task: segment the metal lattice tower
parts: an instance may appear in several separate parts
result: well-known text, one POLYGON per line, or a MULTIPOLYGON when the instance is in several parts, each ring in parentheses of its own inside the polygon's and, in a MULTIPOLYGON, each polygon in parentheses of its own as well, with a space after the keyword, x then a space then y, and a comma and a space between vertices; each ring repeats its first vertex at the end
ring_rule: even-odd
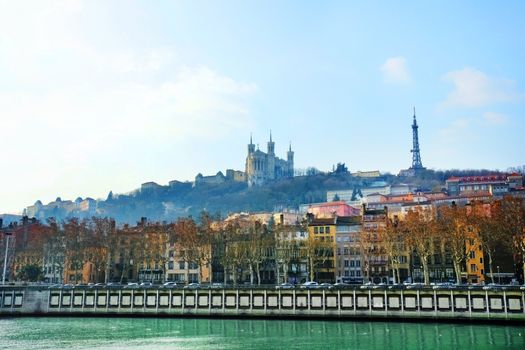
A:
POLYGON ((411 169, 424 169, 421 159, 420 152, 418 137, 418 127, 416 119, 415 106, 414 108, 414 112, 412 128, 413 134, 413 149, 411 150, 412 154, 412 164, 411 169))

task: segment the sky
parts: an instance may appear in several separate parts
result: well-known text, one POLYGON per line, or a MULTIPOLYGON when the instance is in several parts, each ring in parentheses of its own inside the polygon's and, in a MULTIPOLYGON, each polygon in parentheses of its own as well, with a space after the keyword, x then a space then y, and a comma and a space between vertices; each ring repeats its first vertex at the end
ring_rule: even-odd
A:
POLYGON ((329 171, 335 163, 345 162, 350 171, 377 170, 394 173, 411 165, 412 115, 416 107, 423 166, 434 169, 467 168, 504 169, 525 164, 525 20, 525 2, 453 1, 233 1, 182 1, 50 0, 46 1, 0 0, 0 213, 18 213, 38 199, 45 203, 57 198, 105 198, 109 192, 126 193, 151 180, 164 185, 171 180, 192 180, 198 172, 208 175, 230 168, 243 170, 250 133, 263 151, 271 129, 277 155, 284 158, 290 142, 295 153, 295 168, 315 167, 329 171))

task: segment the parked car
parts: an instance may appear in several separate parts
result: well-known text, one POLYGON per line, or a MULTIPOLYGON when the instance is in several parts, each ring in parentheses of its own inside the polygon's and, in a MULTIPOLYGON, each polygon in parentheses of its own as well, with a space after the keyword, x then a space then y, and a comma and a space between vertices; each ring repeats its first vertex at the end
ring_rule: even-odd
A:
POLYGON ((62 288, 62 284, 52 284, 52 285, 47 288, 49 289, 58 289, 62 288))
POLYGON ((490 283, 488 284, 481 289, 486 290, 503 290, 508 289, 504 286, 499 284, 494 283, 490 283))
POLYGON ((190 283, 183 288, 185 289, 200 289, 201 287, 199 283, 190 283))
POLYGON ((294 285, 290 283, 286 282, 284 283, 283 283, 279 285, 275 286, 275 289, 293 289, 294 287, 294 285))
POLYGON ((368 282, 364 283, 364 284, 360 286, 360 289, 371 289, 376 285, 372 282, 368 282))
POLYGON ((107 283, 106 287, 109 289, 118 289, 122 288, 122 285, 120 283, 110 282, 111 283, 107 283))
POLYGON ((333 285, 329 283, 322 283, 318 286, 321 288, 326 289, 333 289, 333 285))
POLYGON ((441 283, 434 284, 432 288, 437 290, 440 289, 456 289, 457 287, 457 285, 453 283, 449 282, 445 282, 441 283))
POLYGON ((307 281, 301 285, 301 289, 315 289, 319 288, 319 284, 317 282, 313 281, 307 281))
POLYGON ((387 288, 387 284, 383 282, 380 283, 373 286, 372 285, 372 289, 383 289, 387 288))
POLYGON ((139 284, 134 282, 129 282, 125 287, 124 285, 124 289, 135 289, 139 288, 139 284))
POLYGON ((211 289, 224 289, 225 287, 226 286, 222 283, 217 282, 213 283, 210 286, 211 289))
POLYGON ((424 283, 418 282, 413 282, 415 283, 411 283, 407 285, 406 284, 406 289, 422 289, 425 285, 424 283))
POLYGON ((169 281, 163 284, 163 288, 170 288, 168 289, 176 288, 178 287, 177 283, 172 281, 169 281))
POLYGON ((392 290, 396 290, 403 289, 407 286, 404 284, 399 283, 397 284, 392 284, 388 286, 388 289, 392 290))
POLYGON ((473 290, 479 290, 484 289, 482 288, 486 285, 483 283, 474 283, 476 284, 472 284, 468 286, 468 289, 473 290))
POLYGON ((140 283, 139 287, 142 288, 153 288, 153 283, 151 282, 143 282, 141 283, 140 283))
POLYGON ((338 282, 333 285, 333 288, 338 289, 344 289, 352 287, 350 286, 352 285, 342 282, 338 282))

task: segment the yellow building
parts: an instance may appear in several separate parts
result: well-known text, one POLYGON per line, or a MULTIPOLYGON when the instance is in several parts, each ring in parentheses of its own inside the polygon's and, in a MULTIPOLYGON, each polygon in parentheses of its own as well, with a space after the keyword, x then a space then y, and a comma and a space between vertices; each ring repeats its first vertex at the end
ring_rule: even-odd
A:
POLYGON ((467 241, 466 248, 467 253, 468 251, 468 256, 466 260, 466 275, 465 277, 468 283, 480 283, 485 281, 484 260, 484 253, 481 245, 478 239, 471 239, 467 241))
POLYGON ((325 282, 334 283, 336 278, 336 227, 337 218, 313 218, 308 224, 308 239, 305 248, 305 253, 309 261, 309 267, 310 277, 320 283, 325 282))

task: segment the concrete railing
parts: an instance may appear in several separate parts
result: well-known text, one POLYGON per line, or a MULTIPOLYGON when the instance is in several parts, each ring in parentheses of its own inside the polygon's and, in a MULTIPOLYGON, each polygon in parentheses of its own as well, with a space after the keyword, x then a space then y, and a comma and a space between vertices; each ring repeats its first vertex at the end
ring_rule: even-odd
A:
POLYGON ((224 289, 197 290, 175 289, 91 289, 79 290, 12 287, 0 289, 0 315, 68 315, 72 314, 83 315, 95 314, 102 315, 216 316, 279 317, 372 318, 494 320, 525 321, 525 291, 517 290, 434 290, 430 289, 414 290, 326 290, 224 289))

